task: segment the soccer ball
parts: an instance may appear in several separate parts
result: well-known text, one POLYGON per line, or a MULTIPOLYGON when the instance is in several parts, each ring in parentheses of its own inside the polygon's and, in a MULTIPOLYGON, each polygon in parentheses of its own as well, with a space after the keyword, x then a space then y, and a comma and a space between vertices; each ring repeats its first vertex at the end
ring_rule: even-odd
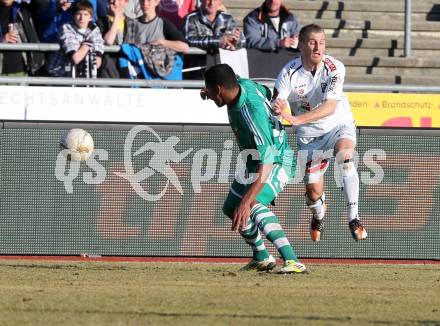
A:
POLYGON ((93 139, 90 134, 86 131, 80 128, 76 128, 68 131, 63 135, 61 139, 59 144, 61 148, 65 150, 64 153, 68 160, 79 161, 83 161, 88 159, 91 155, 94 149, 94 143, 93 139))

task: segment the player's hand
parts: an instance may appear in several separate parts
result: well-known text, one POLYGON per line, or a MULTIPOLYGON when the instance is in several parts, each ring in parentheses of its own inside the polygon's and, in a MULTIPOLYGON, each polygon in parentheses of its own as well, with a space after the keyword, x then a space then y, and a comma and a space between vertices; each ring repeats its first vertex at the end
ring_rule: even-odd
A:
POLYGON ((273 112, 277 115, 281 115, 288 106, 288 104, 287 100, 286 100, 278 98, 272 102, 272 108, 273 112))
POLYGON ((238 206, 234 212, 232 221, 232 225, 231 230, 235 231, 239 231, 244 229, 247 225, 248 220, 250 216, 250 213, 251 209, 250 205, 242 201, 239 206, 238 206))

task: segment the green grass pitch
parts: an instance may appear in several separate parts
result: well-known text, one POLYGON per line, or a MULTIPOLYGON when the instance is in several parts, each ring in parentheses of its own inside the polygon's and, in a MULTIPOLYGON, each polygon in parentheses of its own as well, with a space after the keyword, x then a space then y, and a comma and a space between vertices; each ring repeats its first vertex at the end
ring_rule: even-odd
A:
POLYGON ((310 273, 303 275, 280 275, 250 272, 236 272, 241 265, 233 264, 180 263, 66 262, 43 262, 2 260, 0 264, 0 325, 328 325, 440 325, 440 265, 364 265, 308 264, 310 273))

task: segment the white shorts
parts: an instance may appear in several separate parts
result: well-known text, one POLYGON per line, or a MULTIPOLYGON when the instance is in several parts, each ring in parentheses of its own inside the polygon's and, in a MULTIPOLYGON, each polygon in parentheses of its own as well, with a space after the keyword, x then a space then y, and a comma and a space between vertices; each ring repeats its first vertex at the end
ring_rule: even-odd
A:
POLYGON ((356 144, 356 128, 354 124, 344 124, 336 127, 324 135, 317 137, 297 137, 298 151, 299 149, 298 158, 298 163, 302 165, 301 167, 304 174, 304 183, 307 184, 317 183, 322 175, 325 173, 329 165, 329 159, 334 156, 334 149, 339 139, 348 139, 352 141, 356 144))

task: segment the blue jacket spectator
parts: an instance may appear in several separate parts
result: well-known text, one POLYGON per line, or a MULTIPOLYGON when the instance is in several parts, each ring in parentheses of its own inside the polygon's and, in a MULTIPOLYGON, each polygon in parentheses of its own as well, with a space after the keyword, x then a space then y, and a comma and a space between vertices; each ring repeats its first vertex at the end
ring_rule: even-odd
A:
MULTIPOLYGON (((78 0, 49 0, 46 7, 39 10, 37 16, 35 17, 37 29, 41 42, 56 43, 60 40, 58 37, 62 26, 67 23, 72 23, 73 19, 71 6, 78 0)), ((96 21, 97 16, 106 16, 107 1, 103 0, 89 0, 93 7, 94 12, 93 21, 96 21)))
POLYGON ((296 48, 298 43, 298 38, 300 27, 299 23, 292 13, 283 5, 282 0, 265 0, 261 7, 257 8, 248 14, 244 20, 244 32, 248 48, 254 48, 266 51, 276 51, 282 48, 296 48))

